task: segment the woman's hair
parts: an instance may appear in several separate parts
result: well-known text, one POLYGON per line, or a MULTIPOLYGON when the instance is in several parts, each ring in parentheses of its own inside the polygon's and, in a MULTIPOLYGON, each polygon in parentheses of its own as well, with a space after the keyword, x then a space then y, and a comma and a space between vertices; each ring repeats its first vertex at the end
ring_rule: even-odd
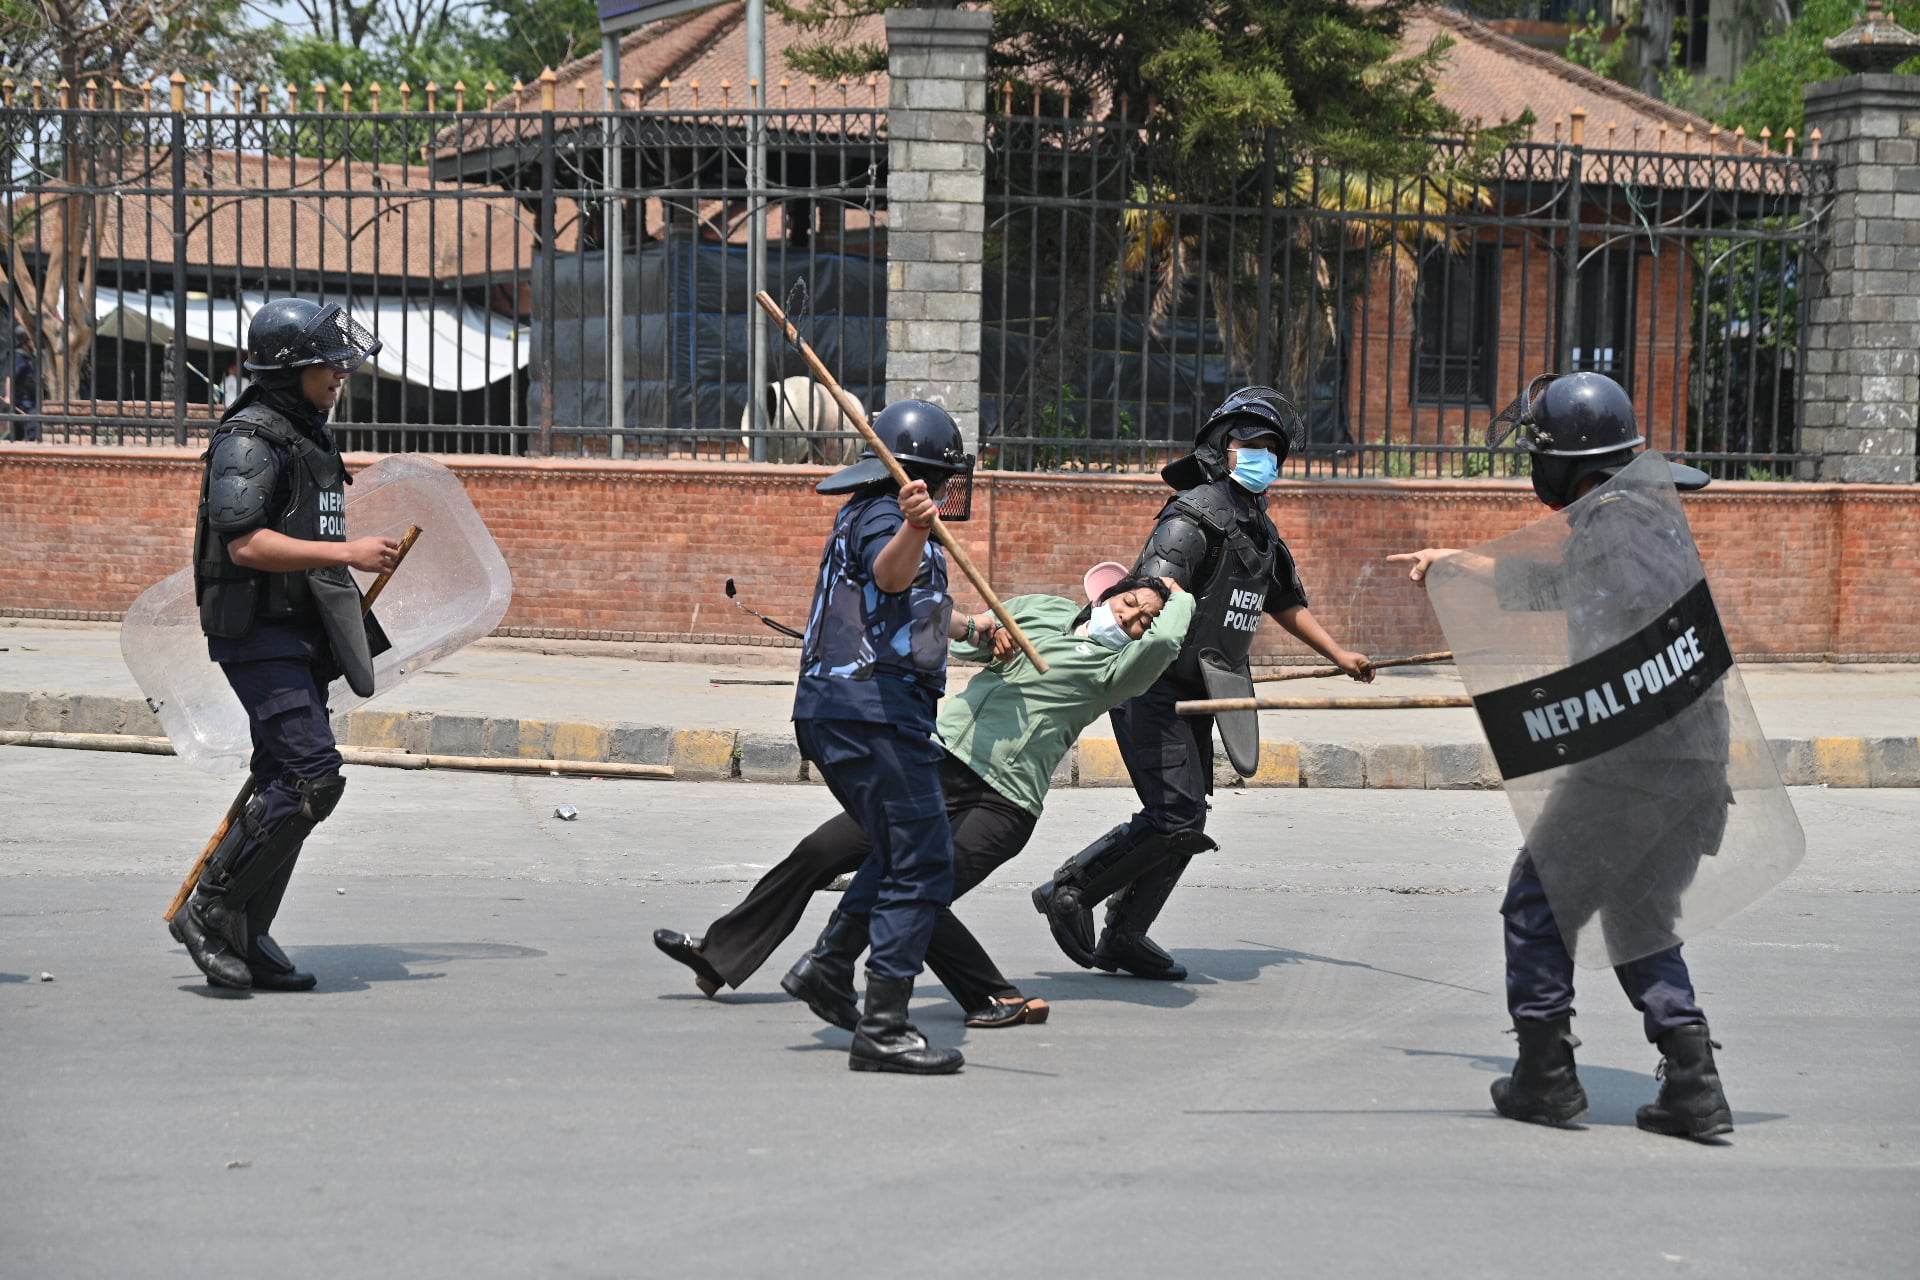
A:
POLYGON ((1157 576, 1138 574, 1129 574, 1103 592, 1096 603, 1103 603, 1118 595, 1135 590, 1150 590, 1159 596, 1164 604, 1170 600, 1171 593, 1163 581, 1157 576))
POLYGON ((1150 575, 1129 574, 1102 593, 1098 600, 1082 607, 1071 625, 1076 628, 1089 621, 1095 604, 1104 602, 1132 590, 1148 590, 1158 595, 1164 604, 1170 600, 1171 593, 1161 578, 1150 575))

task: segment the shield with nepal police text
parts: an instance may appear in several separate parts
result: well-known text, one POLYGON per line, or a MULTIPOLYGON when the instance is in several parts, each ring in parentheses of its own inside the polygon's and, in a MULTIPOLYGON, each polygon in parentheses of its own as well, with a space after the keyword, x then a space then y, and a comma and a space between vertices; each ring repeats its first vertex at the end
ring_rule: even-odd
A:
POLYGON ((1428 594, 1476 707, 1531 857, 1571 955, 1583 966, 1620 964, 1677 945, 1755 901, 1788 875, 1804 855, 1804 836, 1733 658, 1666 460, 1650 451, 1576 503, 1516 532, 1436 563, 1427 577, 1428 594))

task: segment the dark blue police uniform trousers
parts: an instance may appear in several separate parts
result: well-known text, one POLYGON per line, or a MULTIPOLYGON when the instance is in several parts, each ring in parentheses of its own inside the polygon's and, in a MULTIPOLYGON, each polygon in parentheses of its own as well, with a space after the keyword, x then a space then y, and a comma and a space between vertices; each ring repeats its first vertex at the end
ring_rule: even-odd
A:
POLYGON ((841 900, 840 911, 869 917, 868 972, 883 977, 908 980, 920 973, 940 909, 953 901, 955 883, 952 834, 939 776, 944 750, 932 737, 884 723, 833 719, 796 719, 796 737, 803 755, 817 766, 830 791, 866 833, 873 847, 841 900))
MULTIPOLYGON (((1524 851, 1515 863, 1501 911, 1505 921, 1506 976, 1509 1012, 1514 1019, 1552 1020, 1573 1015, 1575 967, 1531 858, 1524 851)), ((1614 972, 1634 1008, 1641 1013, 1649 1042, 1675 1027, 1705 1023, 1679 945, 1614 967, 1614 972)))
POLYGON ((1163 834, 1205 830, 1214 761, 1211 716, 1181 716, 1173 709, 1179 700, 1207 696, 1164 676, 1145 692, 1112 708, 1110 717, 1119 750, 1143 809, 1130 822, 1137 832, 1144 827, 1163 834))
POLYGON ((270 831, 302 805, 299 782, 339 773, 342 762, 328 717, 326 669, 307 657, 272 657, 220 663, 223 673, 248 713, 253 752, 250 764, 257 794, 265 798, 262 825, 270 831))

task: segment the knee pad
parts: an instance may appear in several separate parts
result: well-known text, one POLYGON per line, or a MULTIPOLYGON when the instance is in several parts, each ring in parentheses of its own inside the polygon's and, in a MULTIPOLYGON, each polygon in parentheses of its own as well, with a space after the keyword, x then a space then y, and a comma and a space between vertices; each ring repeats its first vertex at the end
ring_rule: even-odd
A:
POLYGON ((337 805, 345 789, 346 781, 342 775, 335 773, 312 779, 304 779, 299 783, 302 796, 302 811, 307 818, 316 825, 326 819, 337 805))

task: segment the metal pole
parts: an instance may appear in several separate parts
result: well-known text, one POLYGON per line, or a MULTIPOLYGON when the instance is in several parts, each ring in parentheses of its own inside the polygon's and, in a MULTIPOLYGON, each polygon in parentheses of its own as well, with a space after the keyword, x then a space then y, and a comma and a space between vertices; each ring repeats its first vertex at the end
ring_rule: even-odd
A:
POLYGON ((555 115, 549 106, 541 115, 541 192, 537 218, 537 237, 541 258, 538 265, 540 288, 536 290, 536 314, 539 318, 540 336, 537 355, 542 392, 536 448, 536 456, 551 456, 554 421, 555 298, 556 294, 555 261, 557 252, 555 178, 555 115))
POLYGON ((1573 373, 1572 354, 1577 337, 1578 303, 1584 168, 1583 137, 1576 136, 1568 153, 1569 160, 1566 208, 1565 239, 1562 252, 1560 310, 1553 371, 1557 373, 1573 373))
MULTIPOLYGON (((173 243, 172 283, 173 293, 171 360, 174 385, 174 436, 176 447, 187 444, 186 397, 187 226, 188 218, 186 186, 187 181, 186 130, 182 95, 176 92, 170 122, 170 166, 173 243)), ((67 299, 66 304, 71 308, 73 300, 67 299)))
POLYGON ((605 224, 606 307, 609 456, 615 460, 624 457, 624 266, 623 207, 619 196, 622 153, 618 143, 621 72, 619 35, 606 35, 602 43, 603 78, 608 87, 606 143, 603 162, 606 195, 605 224))
MULTIPOLYGON (((766 149, 764 106, 766 102, 765 31, 765 0, 747 0, 747 73, 749 81, 748 160, 747 182, 749 206, 749 295, 767 290, 766 149)), ((766 392, 769 380, 766 324, 757 307, 748 309, 749 386, 748 406, 754 434, 750 456, 756 461, 765 461, 767 454, 766 392)))

